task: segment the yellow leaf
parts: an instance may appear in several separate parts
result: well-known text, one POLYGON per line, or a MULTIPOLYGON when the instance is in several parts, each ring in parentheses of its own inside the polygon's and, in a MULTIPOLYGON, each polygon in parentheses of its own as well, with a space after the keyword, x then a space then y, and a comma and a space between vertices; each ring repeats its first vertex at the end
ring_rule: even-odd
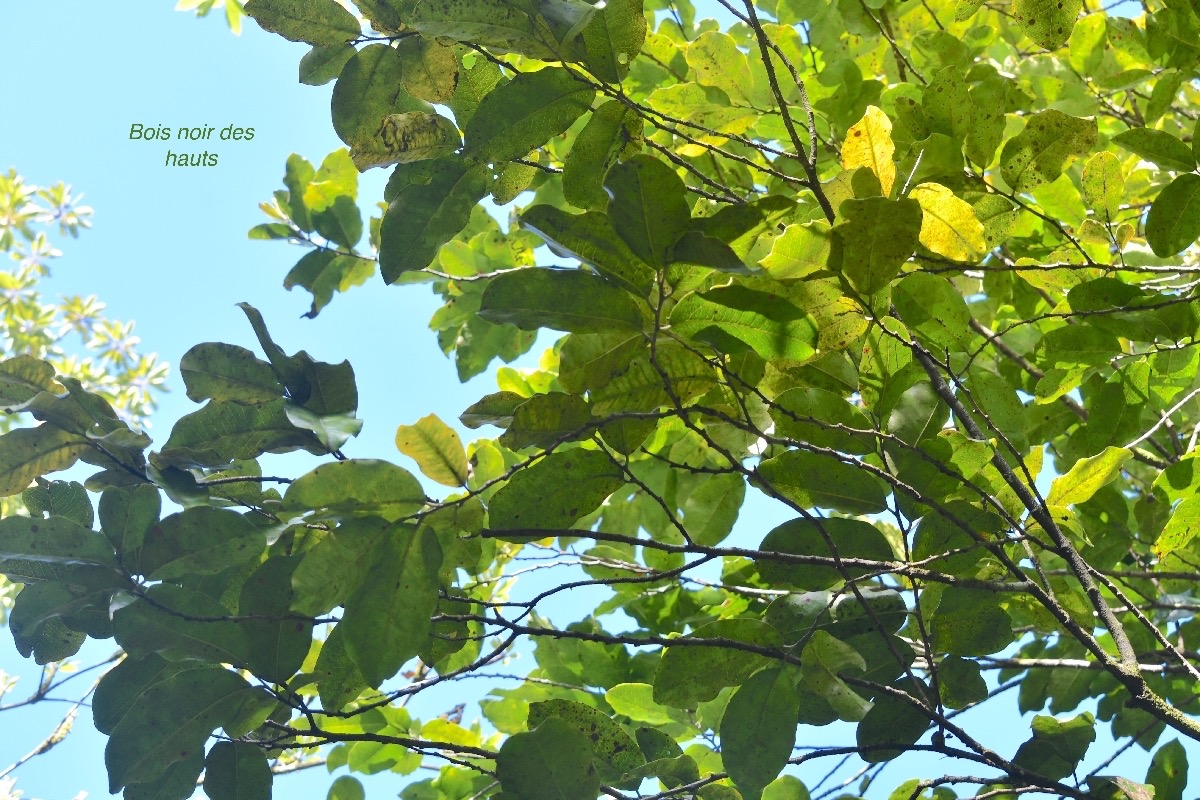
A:
POLYGON ((868 167, 878 177, 885 197, 889 195, 895 180, 896 168, 892 158, 896 150, 891 137, 892 123, 882 110, 874 106, 868 106, 862 119, 851 127, 847 132, 842 151, 842 165, 847 171, 862 166, 868 167))
POLYGON ((398 450, 416 461, 420 469, 428 478, 444 485, 455 486, 465 485, 469 476, 466 454, 458 434, 435 415, 430 414, 411 426, 404 425, 398 426, 395 441, 398 450))
POLYGON ((951 260, 968 262, 978 260, 987 250, 984 238, 984 229, 970 204, 958 197, 947 187, 934 183, 923 183, 914 188, 909 196, 921 205, 923 216, 919 240, 928 249, 951 260))

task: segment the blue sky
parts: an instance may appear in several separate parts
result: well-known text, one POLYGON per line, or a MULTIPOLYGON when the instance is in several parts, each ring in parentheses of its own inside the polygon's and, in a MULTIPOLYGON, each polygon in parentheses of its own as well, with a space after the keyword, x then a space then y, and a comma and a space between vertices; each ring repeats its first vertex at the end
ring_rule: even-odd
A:
MULTIPOLYGON (((30 183, 70 182, 96 210, 93 229, 59 245, 66 252, 43 287, 46 294, 96 294, 107 303, 110 317, 136 320, 143 347, 175 366, 186 349, 201 341, 226 341, 257 349, 253 335, 236 303, 246 300, 262 310, 276 340, 288 351, 303 349, 326 361, 350 360, 358 374, 363 435, 346 448, 351 456, 402 460, 391 441, 396 427, 435 411, 448 422, 495 384, 489 374, 460 386, 452 363, 442 356, 426 323, 439 303, 425 287, 386 288, 378 277, 336 300, 313 321, 300 318, 310 305, 305 291, 285 292, 280 281, 303 251, 283 244, 247 240, 246 230, 265 219, 256 206, 280 186, 286 157, 294 151, 315 162, 340 145, 328 116, 331 86, 307 87, 297 83, 297 65, 307 48, 267 34, 248 20, 241 38, 233 37, 219 18, 202 20, 173 11, 169 0, 110 3, 40 0, 0 3, 0 48, 8 64, 5 121, 0 126, 0 169, 16 168, 30 183), (190 145, 128 139, 131 125, 254 127, 254 140, 190 145), (207 149, 220 154, 217 167, 164 167, 166 150, 197 152, 207 149)), ((85 789, 93 798, 106 796, 102 737, 93 731, 85 709, 74 733, 50 755, 34 759, 17 773, 26 797, 68 798, 85 789)), ((19 757, 50 731, 65 708, 60 705, 4 713, 0 769, 19 757)), ((152 432, 161 443, 173 420, 195 409, 174 372, 152 432)), ((754 502, 738 526, 751 545, 782 519, 779 510, 754 502)), ((322 769, 286 780, 277 796, 322 798, 331 779, 322 769)), ((14 698, 31 690, 38 672, 16 655, 7 632, 0 632, 0 669, 27 676, 14 698)), ((977 719, 977 732, 1001 727, 1007 755, 1028 735, 1028 721, 977 719)), ((375 170, 360 178, 360 197, 370 202, 381 196, 386 170, 375 170)), ((368 779, 368 792, 392 795, 399 784, 368 779)), ((454 704, 444 697, 430 701, 433 714, 454 704)), ((907 776, 890 769, 883 780, 891 787, 907 776)), ((112 649, 109 641, 91 651, 105 656, 112 649)), ((1128 773, 1141 779, 1144 760, 1128 773)))

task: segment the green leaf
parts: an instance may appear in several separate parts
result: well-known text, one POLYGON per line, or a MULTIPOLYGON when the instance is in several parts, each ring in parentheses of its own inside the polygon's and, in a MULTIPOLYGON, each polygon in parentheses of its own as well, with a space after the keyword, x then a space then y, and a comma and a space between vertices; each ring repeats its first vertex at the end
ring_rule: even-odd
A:
POLYGON ((204 755, 202 747, 198 749, 186 759, 173 763, 154 781, 135 783, 126 786, 123 795, 124 800, 186 800, 194 795, 199 778, 204 767, 204 755))
POLYGON ((723 761, 731 778, 744 797, 760 798, 764 788, 777 778, 791 756, 795 741, 799 700, 794 687, 794 678, 787 669, 773 668, 758 672, 741 685, 733 695, 721 720, 720 729, 723 761))
POLYGON ((1170 518, 1154 543, 1154 552, 1161 559, 1188 544, 1200 531, 1200 495, 1194 495, 1184 499, 1172 510, 1170 518))
POLYGON ((395 443, 399 451, 416 461, 423 474, 432 480, 447 486, 465 486, 468 478, 468 473, 466 453, 458 434, 432 413, 410 426, 402 425, 397 428, 395 443))
POLYGON ((1121 351, 1121 346, 1117 338, 1110 333, 1085 325, 1068 325, 1045 332, 1038 346, 1039 362, 1057 368, 1065 368, 1098 366, 1107 362, 1121 351))
POLYGON ((528 722, 529 729, 536 729, 549 719, 556 719, 564 721, 588 737, 592 744, 595 768, 600 779, 606 781, 619 780, 621 776, 639 767, 645 762, 634 739, 607 715, 590 706, 568 699, 551 699, 530 704, 528 722))
POLYGON ((1086 778, 1090 792, 1095 796, 1112 798, 1112 800, 1153 800, 1155 793, 1155 788, 1150 785, 1138 783, 1127 778, 1116 776, 1096 776, 1086 778))
POLYGON ((353 15, 333 0, 247 0, 244 9, 263 29, 280 35, 292 41, 301 41, 316 45, 340 45, 358 37, 361 32, 361 27, 353 15))
POLYGON ((688 65, 700 84, 720 89, 735 105, 752 105, 749 93, 752 81, 749 65, 745 55, 731 36, 721 31, 711 30, 703 33, 686 47, 685 54, 688 65))
POLYGON ((593 211, 573 216, 551 205, 536 205, 523 212, 519 220, 522 226, 537 233, 557 255, 576 259, 592 267, 608 280, 641 298, 648 295, 654 280, 654 270, 635 255, 617 234, 609 217, 604 213, 593 211))
POLYGON ((476 429, 486 425, 494 425, 500 427, 506 427, 511 424, 516 408, 523 404, 528 398, 515 392, 507 391, 501 391, 485 396, 465 410, 459 417, 460 421, 468 428, 476 429))
POLYGON ((379 543, 374 564, 362 586, 345 604, 345 611, 339 626, 345 639, 345 650, 370 686, 377 687, 393 675, 422 649, 429 634, 432 615, 436 609, 439 584, 438 575, 442 560, 442 550, 433 531, 425 526, 418 528, 397 524, 379 543))
POLYGON ((579 270, 563 270, 532 268, 505 272, 491 280, 483 296, 479 313, 482 318, 495 324, 508 323, 526 330, 534 330, 543 327, 572 332, 601 332, 615 330, 642 331, 647 321, 642 309, 633 297, 598 276, 579 270))
POLYGON ((21 355, 0 361, 0 408, 10 412, 23 405, 35 396, 44 391, 55 393, 62 391, 62 387, 55 382, 55 368, 45 361, 26 355, 21 355))
POLYGON ((871 708, 871 704, 853 691, 840 677, 842 673, 866 671, 866 663, 854 648, 823 631, 818 630, 812 634, 804 648, 802 656, 802 670, 805 687, 826 701, 841 720, 861 721, 871 708))
POLYGON ((71 520, 86 528, 91 528, 94 522, 94 511, 87 493, 83 485, 74 481, 48 481, 40 480, 22 494, 21 499, 31 517, 38 518, 61 516, 71 520))
POLYGON ((331 109, 334 128, 340 139, 348 146, 362 145, 373 140, 386 116, 408 112, 430 112, 429 105, 409 95, 403 88, 404 61, 397 49, 381 44, 372 44, 358 51, 343 68, 334 86, 331 109))
POLYGON ((916 743, 930 725, 930 714, 918 707, 928 703, 928 689, 923 683, 909 679, 891 687, 907 694, 913 700, 909 700, 887 693, 879 693, 871 709, 859 723, 856 733, 856 738, 863 760, 869 763, 877 763, 892 760, 905 753, 905 747, 916 743), (899 747, 880 747, 883 745, 902 745, 899 747))
POLYGON ((276 377, 269 363, 257 359, 251 351, 235 345, 216 343, 204 343, 191 347, 180 360, 179 369, 184 381, 188 398, 194 402, 211 399, 249 404, 268 402, 283 396, 283 387, 276 377))
POLYGON ((605 454, 595 450, 572 449, 546 455, 530 466, 515 473, 494 495, 489 506, 490 525, 495 530, 518 529, 558 529, 571 527, 575 522, 593 511, 610 495, 625 483, 624 471, 605 454))
POLYGON ((785 391, 776 397, 770 409, 771 416, 775 423, 775 435, 796 441, 856 454, 873 453, 876 448, 873 424, 863 412, 837 394, 820 389, 807 387, 798 387, 785 391))
POLYGON ((426 499, 419 481, 409 472, 388 462, 372 459, 349 459, 319 466, 290 484, 284 496, 283 508, 290 511, 315 511, 319 517, 344 518, 356 516, 376 515, 392 521, 419 510, 424 504, 426 499))
POLYGON ((612 0, 596 13, 583 29, 582 36, 586 65, 593 75, 602 81, 610 83, 619 83, 626 77, 635 58, 641 51, 647 32, 647 20, 643 10, 643 0, 612 0))
POLYGON ((575 800, 596 795, 599 789, 599 777, 593 761, 593 748, 587 736, 565 720, 552 717, 545 720, 534 730, 509 737, 501 747, 496 758, 496 772, 505 796, 520 800, 575 800))
POLYGON ((1188 761, 1185 749, 1178 739, 1173 739, 1155 752, 1146 775, 1146 782, 1154 787, 1154 800, 1182 800, 1188 779, 1188 761))
POLYGON ((459 66, 453 46, 420 36, 410 36, 400 40, 395 47, 402 63, 403 84, 406 91, 414 97, 429 103, 446 104, 453 97, 459 81, 459 66))
POLYGON ((1153 162, 1163 169, 1181 172, 1190 172, 1196 168, 1196 161, 1190 147, 1181 140, 1167 132, 1148 128, 1132 128, 1112 137, 1112 141, 1145 160, 1153 162))
POLYGON ((736 352, 748 347, 765 359, 784 358, 799 361, 807 360, 816 353, 818 327, 813 317, 775 294, 735 285, 704 292, 689 294, 676 305, 670 316, 671 330, 682 336, 709 343, 728 353, 736 352))
POLYGON ((348 775, 342 775, 335 780, 327 793, 326 800, 366 800, 365 790, 360 781, 352 776, 348 775))
MULTIPOLYGON (((1067 115, 1057 110, 1047 109, 1031 115, 1022 131, 1006 143, 1000 157, 1002 177, 1015 192, 1027 192, 1044 184, 1055 181, 1074 158, 1085 155, 1095 146, 1097 135, 1097 122, 1093 119, 1083 119, 1067 115)), ((1075 4, 1077 13, 1079 0, 1067 0, 1068 5, 1075 4)))
POLYGON ((1031 723, 1033 737, 1021 745, 1013 760, 1015 764, 1052 780, 1067 778, 1073 773, 1096 737, 1094 717, 1089 711, 1066 720, 1061 721, 1049 716, 1036 715, 1031 723))
POLYGON ((386 283, 395 283, 405 272, 426 269, 437 255, 440 248, 467 225, 473 208, 489 191, 486 171, 481 167, 470 167, 460 157, 448 156, 429 163, 429 181, 406 185, 389 205, 380 226, 379 265, 386 283))
POLYGON ((740 474, 720 474, 711 477, 692 490, 683 506, 683 523, 692 541, 701 546, 716 546, 731 533, 744 501, 746 490, 746 482, 740 474))
POLYGON ((888 285, 917 246, 922 228, 922 211, 919 203, 912 199, 891 200, 880 197, 844 200, 838 213, 842 221, 833 227, 833 233, 841 248, 841 273, 854 289, 864 295, 874 294, 888 285))
POLYGON ((1046 500, 1048 506, 1064 506, 1083 503, 1087 501, 1118 474, 1126 461, 1133 455, 1129 449, 1109 446, 1098 455, 1080 459, 1073 464, 1067 473, 1055 479, 1046 500))
MULTIPOLYGON (((684 715, 673 708, 659 704, 653 698, 654 689, 651 685, 643 683, 622 683, 611 688, 605 694, 605 699, 616 713, 627 717, 636 722, 640 722, 656 727, 652 729, 659 733, 658 728, 685 719, 684 715)), ((646 752, 646 747, 642 742, 644 735, 639 734, 639 742, 649 761, 653 753, 646 752)), ((657 758, 669 757, 656 750, 653 755, 657 758)), ((676 746, 677 754, 683 752, 676 746)))
POLYGON ((642 140, 642 121, 631 108, 618 101, 611 101, 603 104, 593 111, 586 124, 577 136, 563 164, 562 186, 565 200, 580 208, 602 212, 607 206, 608 198, 603 189, 604 176, 620 157, 638 149, 642 140))
POLYGON ((771 278, 780 281, 801 278, 826 269, 830 258, 832 237, 830 226, 825 221, 813 221, 808 223, 788 225, 780 236, 774 240, 770 254, 760 262, 771 278))
POLYGON ((285 413, 290 423, 299 429, 310 431, 321 444, 326 452, 332 453, 337 451, 361 431, 363 421, 355 417, 353 413, 329 414, 321 415, 305 407, 289 402, 285 404, 285 413))
POLYGON ((1023 31, 1034 43, 1048 50, 1054 50, 1066 44, 1071 37, 1076 20, 1083 5, 1082 0, 1013 0, 1012 13, 1023 31))
POLYGON ((108 768, 110 792, 117 792, 124 786, 153 780, 163 774, 169 765, 195 757, 213 731, 235 718, 249 685, 237 673, 212 665, 195 663, 145 689, 137 704, 112 730, 105 752, 105 761, 108 768))
POLYGON ((375 265, 372 260, 355 256, 336 254, 328 250, 314 250, 303 256, 284 278, 284 287, 289 290, 298 285, 306 289, 313 295, 312 307, 304 316, 313 319, 332 299, 334 292, 344 292, 354 286, 364 284, 375 272, 375 265))
POLYGON ((1189 173, 1177 176, 1154 200, 1146 219, 1145 232, 1146 238, 1155 254, 1164 257, 1173 256, 1193 244, 1200 236, 1200 175, 1189 173))
POLYGON ((300 556, 270 558, 259 565, 247 578, 242 587, 238 601, 239 613, 253 618, 241 623, 254 647, 247 651, 244 661, 246 668, 269 683, 284 684, 300 669, 310 649, 313 623, 299 619, 290 610, 295 603, 294 576, 301 561, 300 556))
POLYGON ((407 0, 399 4, 405 26, 431 39, 444 38, 467 42, 545 60, 581 60, 577 39, 580 32, 595 12, 594 8, 581 0, 539 0, 523 5, 497 0, 407 0))
POLYGON ((1013 624, 1008 614, 1000 607, 998 597, 986 590, 950 586, 944 591, 931 625, 933 639, 938 649, 946 653, 963 656, 987 655, 1000 651, 1014 641, 1013 624))
POLYGON ((952 709, 960 709, 987 699, 988 693, 987 683, 981 674, 978 663, 958 656, 946 656, 938 666, 938 687, 942 703, 952 709))
POLYGON ((808 790, 800 780, 791 775, 782 775, 764 789, 761 800, 810 800, 808 790))
POLYGON ((768 656, 736 648, 741 643, 769 648, 779 646, 781 640, 774 628, 758 620, 748 619, 726 619, 702 625, 680 643, 666 647, 656 670, 653 685, 653 700, 658 704, 684 709, 694 708, 700 703, 712 700, 725 686, 737 686, 758 670, 773 663, 768 656), (733 642, 732 645, 701 645, 696 642, 711 639, 733 642))
POLYGON ((247 629, 231 619, 231 611, 218 601, 198 592, 168 583, 160 583, 145 590, 145 596, 115 611, 113 615, 113 628, 117 643, 133 654, 160 653, 169 660, 195 659, 216 663, 244 665, 246 655, 256 644, 248 638, 247 629))
POLYGON ((644 337, 636 333, 613 332, 592 334, 572 334, 564 338, 560 347, 559 381, 568 392, 580 394, 586 391, 595 391, 608 385, 611 380, 627 370, 634 358, 644 353, 648 346, 644 337))
POLYGON ((359 517, 346 520, 304 553, 300 563, 291 575, 291 610, 303 615, 319 616, 344 603, 359 587, 371 567, 375 548, 389 526, 386 520, 375 517, 359 517))
POLYGON ((796 203, 787 197, 776 195, 769 195, 747 203, 724 206, 711 216, 693 220, 692 224, 706 236, 726 243, 739 259, 750 260, 751 251, 761 242, 765 243, 778 232, 779 226, 784 225, 797 209, 796 203))
POLYGON ((346 64, 357 52, 356 48, 347 43, 326 45, 316 45, 301 59, 299 67, 299 79, 301 83, 309 85, 323 85, 337 78, 346 64))
POLYGON ((340 203, 349 201, 352 209, 357 213, 353 202, 357 194, 358 174, 347 151, 340 148, 331 152, 323 159, 320 167, 309 182, 303 188, 303 200, 305 207, 312 213, 315 224, 317 213, 333 209, 340 203))
POLYGON ((112 548, 104 537, 64 517, 41 519, 13 515, 0 519, 0 571, 15 570, 23 562, 71 565, 90 565, 110 568, 115 565, 112 548))
POLYGON ((465 157, 486 163, 497 163, 523 157, 561 133, 590 108, 596 90, 575 78, 565 68, 547 67, 535 72, 521 72, 512 80, 496 88, 485 97, 465 128, 465 157))
POLYGON ((115 574, 93 573, 77 572, 72 578, 85 577, 87 582, 44 581, 27 584, 21 589, 12 605, 8 621, 16 650, 24 657, 34 656, 39 664, 60 660, 75 654, 82 642, 82 633, 102 638, 112 635, 108 609, 114 589, 122 588, 123 581, 115 574))
POLYGON ((355 663, 346 652, 344 636, 340 624, 334 626, 321 647, 315 670, 321 702, 325 708, 341 708, 359 696, 367 688, 367 681, 361 674, 355 663))
POLYGON ((955 351, 965 351, 970 348, 973 336, 969 326, 971 317, 962 296, 949 281, 940 276, 920 272, 907 275, 893 289, 893 302, 904 324, 922 339, 927 347, 933 347, 935 355, 944 349, 955 351))
POLYGON ((661 160, 644 155, 635 155, 630 159, 611 168, 604 180, 604 187, 609 195, 608 214, 618 234, 641 260, 659 268, 666 267, 672 246, 689 229, 690 217, 683 182, 674 171, 661 160))
POLYGON ((941 69, 922 92, 922 107, 929 131, 947 136, 957 144, 963 141, 970 132, 973 119, 972 98, 967 84, 959 68, 952 65, 941 69))
POLYGON ((83 437, 46 424, 33 428, 19 428, 0 435, 0 497, 8 497, 23 492, 35 479, 48 473, 66 469, 75 463, 79 458, 92 451, 83 437))
POLYGON ((515 409, 507 431, 499 439, 500 443, 512 450, 519 450, 533 446, 549 448, 562 442, 586 438, 596 430, 595 420, 586 402, 580 397, 559 392, 552 392, 545 394, 537 394, 522 403, 515 409))
POLYGON ((263 749, 252 743, 223 741, 215 744, 205 758, 203 788, 206 795, 215 800, 270 800, 273 776, 263 749))
POLYGON ((756 468, 755 473, 765 486, 804 508, 827 508, 851 514, 876 513, 886 510, 889 490, 881 480, 858 466, 846 463, 830 455, 799 450, 791 450, 764 461, 756 468))
POLYGON ((189 467, 224 467, 236 460, 251 460, 265 453, 280 453, 303 449, 317 455, 327 451, 310 432, 296 427, 289 419, 285 411, 285 401, 280 398, 266 403, 251 406, 232 402, 211 401, 200 410, 184 416, 177 421, 167 441, 155 458, 158 465, 189 467))
POLYGON ((212 575, 259 557, 266 547, 265 537, 245 517, 231 511, 203 506, 197 506, 166 517, 147 531, 137 559, 139 571, 152 580, 178 579, 194 575, 212 575))
POLYGON ((191 668, 207 668, 211 665, 197 665, 191 662, 170 662, 155 653, 142 657, 126 656, 102 678, 97 686, 92 703, 93 719, 96 729, 108 735, 127 714, 137 711, 147 690, 179 672, 191 668))
MULTIPOLYGON (((826 559, 861 559, 877 561, 891 561, 895 556, 888 541, 876 526, 864 520, 834 517, 825 519, 796 518, 777 526, 766 535, 758 549, 766 553, 778 553, 796 556, 814 556, 826 559)), ((878 568, 844 565, 841 571, 834 565, 789 562, 763 557, 755 560, 759 575, 774 588, 789 587, 808 590, 829 588, 842 581, 878 572, 878 568)))

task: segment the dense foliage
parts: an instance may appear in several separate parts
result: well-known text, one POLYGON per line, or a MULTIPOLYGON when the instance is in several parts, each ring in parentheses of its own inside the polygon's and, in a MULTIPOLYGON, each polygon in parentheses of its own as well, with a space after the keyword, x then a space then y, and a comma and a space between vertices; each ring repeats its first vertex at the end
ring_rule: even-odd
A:
MULTIPOLYGON (((0 175, 0 249, 9 264, 0 273, 0 352, 6 358, 22 355, 47 361, 57 373, 104 397, 118 414, 135 423, 146 423, 156 404, 156 392, 166 380, 167 368, 155 355, 141 352, 133 323, 108 318, 104 303, 94 296, 64 296, 53 300, 45 297, 52 262, 62 255, 56 240, 75 236, 91 226, 92 209, 65 183, 42 186, 28 183, 14 168, 0 175)), ((18 699, 19 678, 0 669, 0 711, 7 711, 44 701, 65 682, 79 675, 72 661, 47 662, 35 687, 18 699)), ((27 755, 0 769, 0 798, 19 797, 21 793, 12 791, 16 772, 23 762, 39 752, 46 752, 70 731, 81 704, 70 706, 44 740, 27 755)), ((59 499, 65 485, 41 480, 28 494, 31 509, 44 508, 52 494, 59 499)), ((0 623, 5 622, 19 586, 0 574, 0 623)), ((0 517, 24 512, 25 507, 19 496, 0 497, 0 517)), ((0 418, 0 430, 10 430, 14 417, 0 418)), ((69 490, 83 494, 81 485, 69 490)))
POLYGON ((308 44, 299 79, 333 86, 332 126, 347 146, 316 165, 295 154, 254 238, 289 240, 307 249, 284 283, 312 293, 311 315, 379 270, 387 284, 429 283, 446 301, 430 323, 464 380, 530 350, 540 329, 565 333, 531 370, 499 368, 496 390, 461 412, 463 426, 504 430, 468 444, 436 414, 398 428, 395 445, 431 483, 396 464, 352 457, 358 397, 351 365, 322 363, 274 342, 260 313, 243 305, 262 357, 239 343, 199 343, 179 364, 189 397, 204 406, 178 421, 156 449, 97 395, 29 356, 0 363, 0 404, 41 423, 0 435, 0 495, 24 494, 33 513, 0 519, 0 571, 24 583, 10 621, 19 645, 42 663, 68 657, 86 637, 114 638, 128 655, 100 681, 92 704, 113 790, 132 798, 188 798, 200 773, 209 797, 269 797, 273 774, 322 746, 337 777, 330 798, 363 797, 356 773, 439 771, 404 790, 404 799, 804 798, 844 763, 864 778, 843 788, 896 798, 1018 795, 1175 800, 1185 791, 1187 740, 1199 740, 1196 582, 1200 573, 1195 253, 1200 227, 1196 89, 1200 20, 1191 4, 1146 0, 1137 18, 1111 16, 1078 0, 812 0, 720 1, 726 25, 700 19, 688 1, 357 0, 357 16, 333 0, 247 0, 244 11, 266 29, 308 44), (408 701, 469 683, 494 687, 477 706, 419 720, 408 701), (381 215, 365 222, 358 204, 358 170, 389 168, 381 215), (96 466, 97 515, 83 490, 33 480, 81 461, 96 466), (997 717, 1045 709, 1016 749, 996 746, 997 717), (294 450, 312 454, 312 470, 292 477, 264 474, 259 458, 294 450), (791 518, 765 534, 736 523, 749 498, 791 518), (551 623, 581 595, 600 600, 565 627, 551 623), (488 199, 517 205, 507 230, 484 209, 488 199), (1113 760, 1135 746, 1154 755, 1129 773, 1113 760))

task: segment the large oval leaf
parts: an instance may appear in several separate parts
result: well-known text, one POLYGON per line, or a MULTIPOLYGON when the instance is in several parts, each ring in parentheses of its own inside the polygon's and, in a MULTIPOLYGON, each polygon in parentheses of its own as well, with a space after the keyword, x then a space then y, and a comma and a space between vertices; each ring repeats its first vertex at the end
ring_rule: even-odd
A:
POLYGON ((535 268, 509 271, 493 279, 484 292, 479 315, 492 323, 509 323, 526 330, 535 330, 542 327, 571 332, 601 332, 619 330, 641 331, 647 322, 644 312, 632 296, 596 275, 578 270, 558 270, 535 268))
POLYGON ((465 130, 465 156, 487 163, 501 162, 523 157, 564 131, 590 107, 596 90, 575 78, 564 68, 548 67, 538 71, 520 73, 511 81, 495 89, 484 98, 465 130))
POLYGON ((1176 177, 1157 197, 1152 204, 1146 220, 1145 235, 1155 254, 1164 257, 1175 255, 1193 244, 1200 236, 1200 175, 1189 173, 1176 177))

